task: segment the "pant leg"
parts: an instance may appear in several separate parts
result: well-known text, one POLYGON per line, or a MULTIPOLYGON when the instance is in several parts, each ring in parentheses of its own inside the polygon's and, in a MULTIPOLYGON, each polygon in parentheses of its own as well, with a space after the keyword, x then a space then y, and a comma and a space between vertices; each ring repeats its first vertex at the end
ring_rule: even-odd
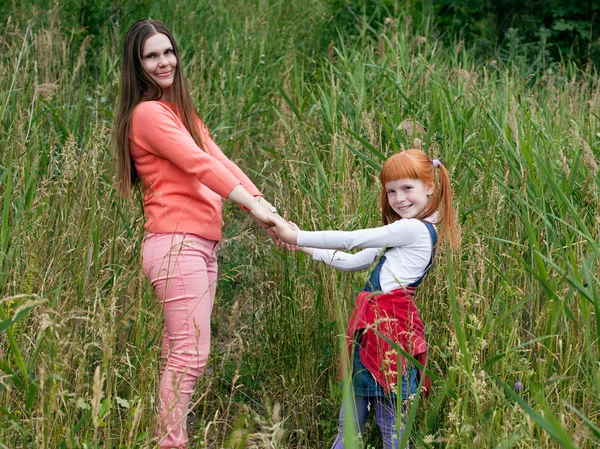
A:
MULTIPOLYGON (((353 401, 354 409, 349 411, 354 422, 354 428, 359 430, 360 435, 364 435, 365 425, 369 415, 370 407, 369 397, 353 395, 353 401)), ((337 435, 332 447, 332 449, 344 449, 344 432, 346 416, 346 411, 344 405, 341 406, 339 417, 339 426, 337 435)))
POLYGON ((163 335, 162 354, 162 363, 158 402, 159 418, 157 433, 160 448, 184 448, 187 441, 186 420, 190 398, 197 378, 202 375, 207 361, 210 348, 210 320, 216 288, 217 267, 215 251, 216 243, 193 235, 171 234, 151 234, 144 240, 143 257, 143 268, 151 283, 163 308, 165 326, 163 335))
POLYGON ((399 446, 399 442, 402 437, 404 430, 404 420, 400 420, 400 429, 398 429, 398 420, 397 399, 393 399, 378 397, 375 400, 375 404, 376 420, 381 432, 384 446, 384 449, 397 449, 399 446))

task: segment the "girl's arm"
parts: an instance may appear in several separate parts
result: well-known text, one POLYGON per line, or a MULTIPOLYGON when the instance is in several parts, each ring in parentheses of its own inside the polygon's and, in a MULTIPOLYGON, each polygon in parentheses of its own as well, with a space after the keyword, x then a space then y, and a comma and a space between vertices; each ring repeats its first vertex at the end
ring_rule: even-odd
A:
POLYGON ((297 250, 303 252, 308 255, 312 257, 316 249, 308 247, 296 247, 297 250))
MULTIPOLYGON (((381 250, 378 248, 370 248, 359 252, 355 254, 351 254, 339 251, 298 246, 297 249, 311 256, 316 261, 320 261, 337 269, 349 272, 369 268, 381 250)), ((289 227, 279 223, 271 228, 281 241, 292 245, 295 239, 297 241, 298 233, 303 233, 294 222, 289 222, 289 227)))
POLYGON ((381 248, 405 246, 413 243, 418 240, 425 225, 418 219, 402 219, 385 226, 354 231, 309 231, 295 230, 289 227, 278 224, 272 228, 276 234, 283 242, 304 247, 309 247, 327 249, 381 248))
POLYGON ((363 270, 371 267, 374 261, 380 253, 380 249, 374 248, 369 248, 353 254, 340 251, 332 250, 314 249, 312 256, 313 260, 322 262, 341 271, 350 272, 363 270))

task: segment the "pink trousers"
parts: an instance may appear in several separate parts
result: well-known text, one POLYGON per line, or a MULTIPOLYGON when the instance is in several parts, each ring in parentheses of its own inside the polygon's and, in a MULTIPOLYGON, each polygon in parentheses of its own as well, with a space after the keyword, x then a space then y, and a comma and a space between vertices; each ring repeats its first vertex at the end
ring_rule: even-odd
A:
POLYGON ((216 242, 191 234, 163 234, 147 233, 144 239, 142 249, 142 269, 155 291, 164 313, 164 326, 162 344, 162 364, 157 404, 159 417, 156 432, 159 448, 185 448, 187 442, 186 421, 190 398, 197 378, 203 374, 209 354, 211 333, 210 320, 215 295, 217 278, 216 242))

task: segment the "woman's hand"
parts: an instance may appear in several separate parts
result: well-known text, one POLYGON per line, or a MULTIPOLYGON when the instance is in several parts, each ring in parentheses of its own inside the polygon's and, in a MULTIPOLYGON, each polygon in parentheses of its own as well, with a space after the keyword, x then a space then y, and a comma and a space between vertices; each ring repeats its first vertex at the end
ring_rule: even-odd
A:
POLYGON ((278 221, 285 221, 277 212, 276 208, 263 198, 259 196, 255 196, 253 202, 250 208, 249 206, 250 211, 257 222, 260 226, 265 228, 269 228, 273 225, 278 221))
POLYGON ((290 231, 296 233, 296 231, 292 231, 289 224, 278 214, 276 208, 260 196, 251 196, 241 185, 237 185, 230 193, 228 198, 250 211, 259 225, 264 228, 278 246, 283 246, 289 250, 295 250, 295 243, 291 244, 281 239, 275 232, 276 227, 286 228, 290 231))
POLYGON ((295 250, 295 247, 285 244, 277 237, 272 229, 272 226, 277 223, 283 224, 287 222, 277 213, 277 209, 261 197, 256 196, 254 206, 250 210, 259 225, 264 228, 277 246, 283 246, 289 250, 295 250))
POLYGON ((250 209, 250 211, 259 225, 264 228, 277 246, 282 247, 290 251, 296 251, 296 246, 285 243, 279 239, 272 228, 276 224, 285 225, 287 222, 277 213, 277 209, 261 196, 255 196, 254 199, 253 205, 250 209))
POLYGON ((250 211, 260 226, 268 228, 279 221, 285 223, 285 220, 278 215, 276 209, 269 203, 260 196, 254 197, 240 184, 235 187, 229 194, 228 198, 250 211))

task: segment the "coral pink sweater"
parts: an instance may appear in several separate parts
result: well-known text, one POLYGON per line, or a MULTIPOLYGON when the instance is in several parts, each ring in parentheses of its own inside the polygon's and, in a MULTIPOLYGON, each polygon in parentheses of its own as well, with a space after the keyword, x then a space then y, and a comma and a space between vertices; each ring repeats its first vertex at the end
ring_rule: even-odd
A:
POLYGON ((211 138, 206 127, 199 121, 206 152, 197 146, 179 116, 177 105, 162 100, 141 102, 134 110, 130 138, 130 150, 137 172, 143 183, 143 206, 146 217, 145 229, 150 232, 161 233, 192 233, 208 239, 217 241, 221 240, 222 210, 222 198, 226 198, 237 185, 241 184, 252 195, 260 195, 259 191, 238 166, 228 159, 211 138))

